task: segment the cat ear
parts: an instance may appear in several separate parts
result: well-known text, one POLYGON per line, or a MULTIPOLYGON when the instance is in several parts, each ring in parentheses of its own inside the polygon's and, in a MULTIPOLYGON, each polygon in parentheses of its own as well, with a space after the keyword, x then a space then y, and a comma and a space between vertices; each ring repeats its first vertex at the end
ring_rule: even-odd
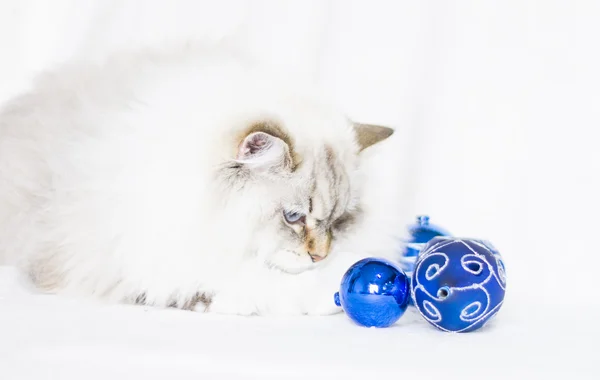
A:
POLYGON ((386 139, 391 136, 394 132, 394 130, 390 128, 382 126, 366 124, 357 123, 353 123, 353 127, 355 132, 357 141, 361 151, 373 145, 386 139))
POLYGON ((264 132, 255 132, 248 135, 239 146, 236 157, 236 161, 253 170, 290 170, 292 161, 288 145, 281 139, 264 132))

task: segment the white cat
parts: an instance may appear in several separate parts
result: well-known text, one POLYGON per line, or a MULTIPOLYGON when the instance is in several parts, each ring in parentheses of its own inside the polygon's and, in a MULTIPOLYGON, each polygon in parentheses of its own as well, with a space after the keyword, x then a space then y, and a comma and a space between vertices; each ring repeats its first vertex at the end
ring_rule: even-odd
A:
POLYGON ((355 124, 308 90, 292 87, 230 50, 215 48, 193 48, 173 51, 121 53, 100 64, 72 63, 41 76, 30 92, 11 101, 0 115, 0 257, 25 269, 39 289, 78 296, 92 296, 112 302, 125 302, 242 314, 325 314, 337 311, 332 296, 345 269, 358 258, 374 254, 390 257, 393 247, 372 243, 380 237, 361 224, 368 210, 361 206, 361 151, 393 134, 390 128, 355 124), (378 252, 366 247, 386 247, 378 252))

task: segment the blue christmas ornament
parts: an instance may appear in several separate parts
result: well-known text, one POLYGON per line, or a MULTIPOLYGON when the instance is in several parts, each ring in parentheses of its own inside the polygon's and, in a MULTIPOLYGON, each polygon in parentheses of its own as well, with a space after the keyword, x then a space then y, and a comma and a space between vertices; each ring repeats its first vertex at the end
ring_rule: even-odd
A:
POLYGON ((502 305, 505 293, 506 281, 505 269, 499 252, 486 241, 448 237, 436 237, 429 242, 421 252, 417 260, 412 277, 412 301, 424 318, 439 329, 450 332, 469 332, 481 327, 498 312, 502 305))
POLYGON ((430 240, 438 236, 447 236, 451 235, 448 231, 436 225, 430 224, 430 218, 426 215, 420 215, 422 216, 417 216, 416 223, 408 226, 408 230, 409 234, 408 238, 404 241, 405 247, 400 260, 402 269, 410 275, 413 270, 418 254, 430 240))
POLYGON ((347 315, 357 324, 369 327, 387 327, 395 323, 403 314, 407 308, 410 295, 409 279, 398 265, 386 259, 374 258, 366 258, 355 263, 347 270, 342 279, 339 292, 334 295, 336 306, 342 306, 347 315))
POLYGON ((406 241, 406 248, 403 256, 418 256, 418 254, 425 245, 432 239, 438 236, 449 236, 450 234, 447 230, 439 226, 430 223, 430 217, 426 215, 421 215, 416 217, 416 223, 408 226, 409 237, 406 241))

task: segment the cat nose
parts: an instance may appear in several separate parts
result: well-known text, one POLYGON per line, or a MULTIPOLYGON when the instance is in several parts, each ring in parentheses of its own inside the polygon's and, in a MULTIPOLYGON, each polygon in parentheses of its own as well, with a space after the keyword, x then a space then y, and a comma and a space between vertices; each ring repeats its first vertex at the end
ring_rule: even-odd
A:
POLYGON ((310 253, 308 253, 313 263, 319 262, 325 258, 324 256, 320 256, 309 252, 310 253))
POLYGON ((306 232, 305 251, 310 257, 313 263, 321 261, 328 255, 331 247, 331 243, 332 237, 330 231, 326 230, 315 229, 311 229, 307 227, 306 232))

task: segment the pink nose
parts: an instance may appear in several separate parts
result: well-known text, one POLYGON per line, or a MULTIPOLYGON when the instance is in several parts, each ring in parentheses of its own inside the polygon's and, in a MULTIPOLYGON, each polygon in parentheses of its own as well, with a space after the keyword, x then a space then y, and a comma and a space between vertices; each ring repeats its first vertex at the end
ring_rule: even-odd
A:
POLYGON ((324 259, 324 257, 316 255, 310 254, 309 252, 309 256, 311 257, 312 262, 314 262, 315 263, 320 261, 324 259))

